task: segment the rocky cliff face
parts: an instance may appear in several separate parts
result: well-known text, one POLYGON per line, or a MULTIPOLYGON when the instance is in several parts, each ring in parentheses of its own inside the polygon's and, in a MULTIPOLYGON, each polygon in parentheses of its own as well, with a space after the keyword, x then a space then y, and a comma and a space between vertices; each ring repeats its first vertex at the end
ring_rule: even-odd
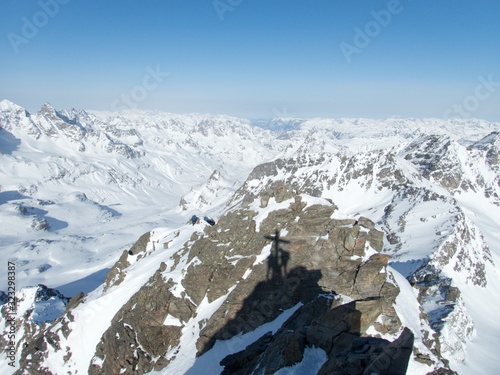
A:
POLYGON ((498 157, 498 132, 494 132, 466 148, 454 141, 448 136, 428 135, 419 137, 407 146, 402 154, 404 158, 417 167, 423 177, 437 182, 450 192, 480 191, 488 197, 492 195, 498 199, 498 179, 492 179, 480 169, 485 165, 498 173, 498 164, 494 164, 498 157))

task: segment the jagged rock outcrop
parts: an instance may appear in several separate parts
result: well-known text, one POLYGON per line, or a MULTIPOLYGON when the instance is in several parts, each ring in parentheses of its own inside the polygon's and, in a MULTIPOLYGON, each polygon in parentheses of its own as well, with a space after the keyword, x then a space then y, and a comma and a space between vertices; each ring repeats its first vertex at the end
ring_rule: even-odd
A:
POLYGON ((136 255, 142 252, 146 251, 147 244, 149 243, 150 239, 150 232, 146 232, 148 233, 143 234, 137 241, 130 249, 128 252, 129 255, 136 255))
POLYGON ((437 334, 446 336, 446 340, 439 340, 440 352, 446 356, 452 356, 460 361, 465 361, 466 345, 467 341, 471 339, 475 333, 474 323, 464 307, 464 303, 459 289, 452 285, 452 279, 443 275, 441 271, 432 262, 428 262, 419 268, 410 278, 410 282, 418 291, 418 298, 420 303, 428 317, 428 320, 431 326, 437 334))
MULTIPOLYGON (((384 270, 388 257, 377 252, 381 250, 383 234, 373 229, 369 230, 351 221, 334 220, 330 218, 335 208, 332 204, 326 206, 318 205, 308 206, 298 197, 290 201, 290 208, 271 212, 261 224, 258 233, 251 223, 245 224, 237 216, 252 215, 252 211, 231 213, 219 221, 220 226, 230 222, 239 222, 248 227, 244 228, 245 236, 239 240, 245 244, 237 254, 250 259, 249 264, 254 263, 255 249, 266 246, 266 238, 262 233, 273 233, 276 229, 272 227, 280 224, 287 235, 281 239, 275 233, 273 243, 269 244, 271 251, 276 251, 276 247, 286 249, 284 254, 287 260, 281 263, 280 270, 268 263, 267 267, 252 267, 252 272, 238 286, 239 293, 231 293, 222 308, 214 314, 213 318, 202 331, 200 342, 213 340, 219 338, 228 338, 241 331, 248 332, 264 322, 274 319, 281 309, 290 308, 299 301, 306 302, 312 298, 320 291, 335 292, 356 299, 378 296, 383 293, 389 298, 394 297, 397 292, 393 285, 386 282, 384 270), (364 260, 365 251, 375 245, 373 252, 364 260), (282 245, 275 242, 281 240, 289 242, 282 245), (278 273, 280 277, 271 277, 273 272, 278 273), (243 303, 241 295, 247 296, 243 303), (300 218, 297 222, 293 221, 296 217, 300 218)), ((192 272, 187 271, 193 280, 193 285, 201 283, 197 275, 207 274, 200 269, 193 268, 192 272)), ((225 243, 238 249, 231 238, 223 238, 222 234, 217 234, 218 246, 225 243)), ((387 303, 386 310, 388 315, 395 316, 387 303)), ((225 279, 224 272, 217 271, 218 278, 225 279)), ((243 276, 248 266, 239 269, 239 274, 243 276)), ((205 248, 204 254, 211 254, 210 250, 205 248)), ((186 284, 191 282, 188 276, 186 284)), ((211 298, 217 298, 220 293, 211 298)))
POLYGON ((435 181, 451 192, 482 191, 486 197, 494 197, 498 199, 499 178, 492 179, 478 169, 478 165, 484 164, 498 175, 498 164, 499 146, 499 132, 494 132, 466 148, 453 140, 450 136, 434 135, 425 135, 416 139, 408 145, 402 153, 405 159, 409 161, 418 168, 424 178, 435 181), (473 161, 478 158, 480 162, 473 161))
MULTIPOLYGON (((60 339, 57 333, 49 330, 48 327, 50 323, 61 316, 64 312, 69 300, 58 291, 41 284, 33 287, 26 287, 21 290, 16 297, 16 310, 13 317, 10 308, 11 305, 7 304, 2 306, 0 313, 5 322, 3 329, 4 334, 0 336, 0 349, 5 352, 13 353, 22 348, 22 353, 26 353, 19 361, 20 368, 14 373, 18 375, 25 374, 47 374, 46 369, 42 366, 37 366, 43 358, 48 346, 53 347, 60 348, 60 339), (12 326, 22 340, 16 341, 14 346, 12 340, 7 340, 10 336, 6 332, 12 333, 12 326)), ((67 325, 61 325, 60 329, 67 334, 68 330, 67 325)))
POLYGON ((147 245, 149 244, 151 234, 149 231, 140 236, 139 238, 128 251, 124 251, 118 260, 106 275, 104 282, 104 291, 107 291, 111 287, 120 284, 123 280, 125 276, 124 271, 130 264, 128 260, 128 255, 135 255, 139 256, 144 255, 147 249, 147 245))
POLYGON ((104 282, 104 291, 108 290, 111 287, 115 285, 119 285, 123 280, 125 276, 124 271, 130 264, 128 260, 129 251, 124 250, 118 261, 114 265, 106 275, 104 282))
POLYGON ((408 362, 413 351, 414 335, 408 328, 405 328, 397 339, 392 342, 388 342, 387 340, 370 337, 361 337, 354 339, 348 347, 327 361, 322 367, 317 375, 366 374, 386 374, 403 375, 407 373, 408 362))
POLYGON ((223 375, 240 375, 256 373, 273 373, 284 367, 291 366, 301 361, 306 347, 313 347, 321 349, 327 353, 328 358, 317 374, 360 374, 384 371, 394 374, 405 374, 409 359, 412 354, 414 334, 406 327, 393 343, 386 340, 374 337, 361 337, 382 311, 380 299, 370 299, 355 301, 341 305, 339 299, 331 298, 334 296, 320 296, 298 309, 274 335, 270 332, 265 335, 242 351, 228 356, 220 362, 224 367, 223 375))
POLYGON ((187 322, 192 315, 196 307, 189 299, 176 298, 170 291, 174 284, 162 280, 162 272, 166 270, 163 264, 146 285, 125 304, 114 318, 96 349, 96 353, 89 369, 89 374, 145 373, 154 370, 162 369, 168 364, 168 360, 164 357, 168 350, 178 344, 182 325, 177 327, 163 324, 168 314, 181 322, 187 322))

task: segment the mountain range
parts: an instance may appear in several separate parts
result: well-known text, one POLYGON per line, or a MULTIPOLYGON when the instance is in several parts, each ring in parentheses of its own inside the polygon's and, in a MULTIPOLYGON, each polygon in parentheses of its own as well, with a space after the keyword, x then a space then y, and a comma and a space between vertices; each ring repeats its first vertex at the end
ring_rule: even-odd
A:
MULTIPOLYGON (((500 124, 479 120, 403 119, 279 119, 255 121, 231 117, 195 114, 184 115, 133 110, 118 113, 76 110, 56 110, 47 103, 35 115, 7 100, 0 101, 0 244, 5 260, 15 264, 17 304, 14 368, 7 356, 0 357, 2 373, 149 373, 153 374, 260 373, 333 373, 336 367, 347 373, 374 372, 390 349, 399 353, 388 364, 412 374, 434 373, 495 374, 500 331, 495 322, 500 313, 499 271, 500 241, 500 124), (206 215, 216 219, 214 227, 201 218, 206 215), (194 224, 189 219, 194 215, 202 219, 194 224)), ((8 294, 2 294, 0 347, 9 355, 8 294)), ((8 268, 0 272, 0 289, 8 292, 8 268)))

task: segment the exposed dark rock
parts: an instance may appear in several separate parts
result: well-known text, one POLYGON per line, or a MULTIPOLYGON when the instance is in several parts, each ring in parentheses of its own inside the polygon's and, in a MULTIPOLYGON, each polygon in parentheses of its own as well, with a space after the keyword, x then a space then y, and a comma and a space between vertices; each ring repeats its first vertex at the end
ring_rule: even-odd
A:
POLYGON ((364 374, 371 374, 375 372, 393 375, 406 374, 409 360, 413 350, 414 334, 407 328, 405 328, 399 337, 393 342, 388 344, 383 350, 375 359, 370 361, 370 363, 364 371, 364 374))
POLYGON ((131 255, 131 256, 140 254, 145 252, 151 236, 151 232, 146 232, 140 237, 128 251, 124 250, 118 261, 111 268, 107 274, 105 278, 104 285, 104 291, 106 291, 113 286, 121 284, 123 281, 125 276, 124 271, 130 264, 128 261, 128 256, 131 255))
POLYGON ((220 364, 225 367, 225 368, 222 374, 233 374, 244 373, 245 369, 253 369, 256 364, 256 361, 267 348, 273 337, 272 331, 267 333, 240 352, 229 355, 222 360, 220 364))
POLYGON ((67 305, 66 306, 66 312, 68 312, 72 309, 76 307, 81 303, 82 303, 85 296, 86 295, 82 292, 79 292, 69 300, 67 305))
MULTIPOLYGON (((209 348, 215 339, 227 339, 240 332, 247 332, 277 317, 283 309, 289 308, 301 301, 305 303, 312 300, 321 292, 335 291, 358 299, 379 296, 386 279, 384 268, 387 264, 388 256, 377 253, 364 262, 365 248, 368 242, 377 252, 382 249, 383 232, 365 228, 373 225, 363 218, 364 227, 351 225, 356 221, 337 221, 330 218, 336 206, 315 205, 306 207, 298 196, 288 209, 271 212, 268 218, 260 224, 260 232, 256 232, 251 220, 240 220, 246 216, 250 219, 254 214, 250 211, 235 211, 221 218, 217 225, 230 225, 232 230, 226 233, 208 232, 209 236, 196 242, 191 248, 191 257, 195 254, 200 258, 202 264, 190 267, 183 282, 186 290, 192 290, 195 285, 210 285, 208 293, 210 301, 222 296, 234 283, 227 275, 233 275, 232 280, 239 280, 255 260, 255 249, 260 249, 269 242, 264 234, 275 232, 276 225, 287 229, 287 236, 279 240, 279 245, 271 244, 274 252, 278 248, 280 257, 285 257, 280 266, 272 265, 272 257, 268 258, 268 267, 255 266, 246 280, 241 280, 236 290, 229 295, 223 307, 217 311, 202 331, 198 347, 203 352, 209 348), (237 255, 246 256, 235 265, 229 266, 223 256, 231 256, 223 250, 233 248, 238 249, 237 255), (228 247, 220 246, 225 243, 231 243, 228 247)), ((190 295, 197 304, 205 294, 205 290, 199 288, 190 295)))
POLYGON ((440 368, 426 374, 427 375, 458 375, 458 373, 450 369, 442 368, 440 368))
POLYGON ((314 320, 324 315, 333 308, 341 304, 341 298, 335 294, 328 295, 320 295, 316 298, 302 306, 283 324, 283 329, 288 330, 297 330, 304 327, 309 327, 314 320))
POLYGON ((451 285, 453 280, 443 275, 432 263, 426 263, 413 273, 409 280, 412 285, 418 289, 419 293, 418 297, 419 301, 423 306, 427 305, 435 307, 426 311, 431 326, 435 331, 439 333, 443 327, 449 314, 453 311, 455 305, 460 298, 460 293, 459 289, 451 285), (433 303, 426 303, 429 301, 433 301, 433 303))
POLYGON ((393 374, 406 374, 406 370, 413 348, 413 333, 405 328, 398 339, 393 342, 373 337, 360 337, 372 323, 380 312, 380 299, 357 301, 331 308, 334 298, 321 297, 303 306, 273 335, 269 333, 242 351, 224 358, 220 363, 225 367, 223 375, 236 374, 240 375, 256 373, 272 374, 284 367, 291 366, 301 361, 306 347, 322 348, 328 354, 328 359, 317 374, 334 374, 370 374, 374 373, 393 374))
POLYGON ((386 340, 370 337, 360 337, 352 341, 351 345, 346 349, 329 358, 319 371, 318 375, 338 374, 363 375, 379 374, 396 375, 405 375, 407 370, 408 362, 412 353, 414 336, 410 330, 405 328, 399 337, 392 343, 386 340))
POLYGON ((0 305, 1 305, 5 304, 8 300, 9 299, 8 296, 4 291, 0 291, 0 305))
POLYGON ((119 259, 106 275, 104 282, 104 291, 106 291, 112 286, 121 284, 123 281, 125 276, 123 271, 130 265, 128 261, 128 253, 125 249, 119 259))
POLYGON ((339 306, 329 311, 313 321, 307 329, 307 334, 308 342, 313 346, 322 348, 327 354, 331 355, 331 353, 341 351, 348 348, 354 339, 364 332, 376 319, 382 312, 382 299, 372 299, 368 300, 356 301, 339 306))
POLYGON ((282 330, 276 335, 261 357, 255 371, 258 373, 272 374, 284 367, 291 366, 299 362, 303 359, 303 355, 306 343, 305 331, 301 330, 290 331, 286 330, 282 330))
POLYGON ((146 251, 147 244, 149 243, 151 234, 150 232, 146 232, 140 237, 130 249, 129 251, 129 255, 136 255, 142 252, 146 251))
POLYGON ((187 322, 195 310, 195 306, 187 299, 181 299, 174 296, 170 291, 172 284, 163 279, 160 268, 141 289, 118 311, 97 347, 94 359, 89 368, 89 374, 102 374, 137 373, 143 373, 163 368, 168 364, 168 360, 164 357, 168 350, 178 344, 182 326, 164 326, 165 318, 170 315, 182 322, 187 322), (102 361, 102 365, 96 364, 102 361))

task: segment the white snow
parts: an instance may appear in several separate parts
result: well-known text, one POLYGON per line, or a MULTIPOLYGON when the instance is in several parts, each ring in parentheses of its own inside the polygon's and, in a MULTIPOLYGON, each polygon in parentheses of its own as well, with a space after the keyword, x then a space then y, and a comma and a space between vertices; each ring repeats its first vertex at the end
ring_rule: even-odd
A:
POLYGON ((465 279, 457 279, 457 285, 461 291, 467 312, 473 320, 476 334, 467 345, 465 362, 451 360, 451 365, 461 374, 492 374, 497 372, 498 349, 500 345, 500 335, 497 322, 500 315, 500 287, 500 272, 498 267, 500 263, 500 209, 492 207, 487 200, 471 193, 460 195, 457 199, 466 210, 466 215, 480 230, 489 246, 494 264, 486 263, 487 287, 482 288, 463 281, 465 279))
POLYGON ((257 255, 256 259, 253 264, 253 266, 260 264, 264 261, 270 256, 272 248, 272 244, 268 244, 264 246, 260 254, 258 255, 257 255))
POLYGON ((169 326, 183 326, 183 323, 179 320, 181 319, 176 318, 169 314, 168 313, 163 324, 169 326))
POLYGON ((255 222, 257 232, 260 231, 260 225, 268 216, 270 212, 282 209, 285 209, 289 207, 292 202, 293 204, 293 199, 286 200, 279 203, 277 203, 275 197, 270 197, 268 204, 265 208, 261 208, 258 200, 254 201, 250 207, 252 210, 257 212, 257 215, 253 219, 255 222))
MULTIPOLYGON (((419 305, 417 299, 418 292, 413 288, 410 285, 404 277, 395 270, 388 266, 388 271, 394 278, 401 291, 397 297, 394 307, 401 321, 403 327, 407 327, 412 331, 415 336, 414 346, 422 353, 432 355, 422 342, 423 336, 422 330, 424 329, 429 330, 430 328, 426 322, 421 319, 419 305)), ((433 368, 419 362, 415 361, 413 356, 411 356, 407 372, 409 374, 424 375, 432 371, 433 368)))

